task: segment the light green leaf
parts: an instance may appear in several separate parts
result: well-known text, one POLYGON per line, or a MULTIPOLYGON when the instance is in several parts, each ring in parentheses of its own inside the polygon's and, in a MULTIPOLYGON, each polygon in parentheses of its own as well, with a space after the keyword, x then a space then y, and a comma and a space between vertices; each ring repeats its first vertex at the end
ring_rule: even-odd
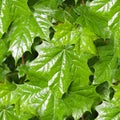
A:
POLYGON ((52 25, 52 19, 51 21, 52 17, 52 14, 54 14, 54 10, 51 9, 45 6, 43 6, 41 7, 38 3, 35 7, 34 5, 34 10, 33 15, 37 23, 37 24, 39 27, 41 31, 39 32, 41 32, 40 36, 42 39, 49 40, 49 38, 50 30, 49 30, 52 25))
MULTIPOLYGON (((29 84, 25 84, 21 85, 17 85, 17 88, 13 91, 8 91, 8 93, 1 97, 0 100, 1 105, 14 104, 15 106, 15 108, 9 113, 12 114, 15 109, 17 113, 14 112, 14 114, 18 114, 19 119, 26 113, 27 116, 26 116, 24 120, 27 120, 26 117, 30 117, 32 113, 32 115, 38 115, 39 113, 40 119, 44 120, 49 119, 56 120, 62 120, 66 117, 72 114, 73 115, 75 119, 77 119, 87 110, 91 111, 90 110, 90 108, 94 103, 94 102, 97 97, 97 95, 94 87, 89 87, 88 89, 88 86, 83 88, 79 88, 79 89, 74 86, 71 86, 69 92, 62 97, 64 98, 60 99, 56 98, 52 93, 52 92, 49 87, 44 87, 42 90, 40 87, 36 86, 28 85, 29 84), (6 100, 6 104, 5 102, 6 100)), ((15 117, 16 116, 13 116, 13 120, 15 117)))
POLYGON ((114 49, 116 54, 119 59, 120 57, 120 53, 119 55, 120 51, 120 37, 119 30, 117 30, 113 32, 114 45, 114 49))
MULTIPOLYGON (((40 90, 41 92, 41 88, 34 86, 25 84, 23 85, 18 85, 16 89, 14 89, 14 91, 10 89, 12 88, 7 88, 7 86, 5 85, 3 85, 4 89, 1 89, 0 98, 1 105, 14 104, 17 106, 19 106, 16 110, 20 112, 22 111, 23 113, 23 111, 27 112, 27 110, 29 114, 29 112, 35 114, 36 114, 36 110, 38 106, 37 103, 38 101, 38 103, 40 102, 40 98, 38 97, 36 102, 36 100, 35 96, 38 94, 39 95, 40 90), (33 105, 33 109, 29 109, 32 107, 33 105), (5 95, 5 91, 6 89, 6 93, 5 95), (32 102, 34 103, 31 103, 32 102)), ((44 91, 43 92, 44 94, 44 91)), ((42 94, 41 95, 42 97, 42 94)))
POLYGON ((75 48, 76 46, 76 51, 82 53, 87 53, 90 54, 88 53, 96 55, 96 48, 94 44, 94 40, 98 39, 97 38, 97 36, 92 32, 88 29, 86 28, 82 28, 80 32, 80 37, 79 42, 78 40, 76 44, 75 48))
MULTIPOLYGON (((84 54, 79 57, 75 54, 73 50, 73 46, 67 46, 55 47, 53 44, 47 43, 44 42, 41 46, 37 48, 37 50, 39 53, 39 55, 36 60, 35 60, 28 65, 30 65, 29 72, 26 72, 30 81, 30 83, 35 84, 42 85, 41 87, 45 86, 49 86, 54 94, 60 97, 65 93, 66 93, 71 82, 72 81, 79 81, 79 84, 77 83, 79 87, 81 86, 88 85, 89 83, 89 77, 91 73, 89 68, 87 64, 87 60, 89 59, 89 56, 84 54), (35 82, 36 80, 36 84, 35 82)), ((22 70, 21 68, 20 72, 22 70)))
POLYGON ((108 22, 108 27, 110 27, 110 29, 108 29, 109 34, 111 34, 110 30, 111 32, 112 30, 112 33, 113 37, 115 33, 116 35, 116 31, 119 31, 119 25, 120 27, 119 23, 120 13, 119 14, 120 8, 120 1, 118 0, 110 0, 112 1, 106 0, 94 0, 96 1, 92 1, 90 4, 90 8, 93 12, 98 14, 99 16, 101 15, 105 17, 108 22))
POLYGON ((14 58, 15 58, 15 62, 16 61, 21 57, 23 53, 27 51, 31 51, 31 46, 34 41, 34 39, 36 36, 40 36, 40 38, 44 39, 49 40, 49 35, 50 31, 49 30, 50 26, 52 26, 51 21, 50 23, 50 18, 48 17, 51 13, 50 9, 48 8, 42 8, 34 6, 35 10, 33 13, 33 15, 31 14, 29 14, 25 16, 18 17, 13 23, 11 27, 11 29, 9 35, 10 46, 9 50, 11 51, 14 58))
POLYGON ((109 19, 108 24, 110 27, 113 33, 115 33, 115 32, 120 30, 120 19, 119 21, 120 15, 120 1, 119 0, 115 0, 116 2, 115 3, 112 7, 109 13, 109 19))
POLYGON ((68 45, 75 44, 75 48, 78 53, 81 52, 89 53, 92 54, 96 54, 96 49, 94 43, 93 43, 96 38, 97 40, 97 36, 92 32, 89 29, 85 28, 77 28, 69 22, 67 21, 63 22, 65 23, 58 24, 58 25, 54 27, 55 31, 56 31, 54 36, 52 40, 53 43, 55 43, 53 44, 57 46, 60 45, 58 46, 63 45, 68 45))
MULTIPOLYGON (((0 98, 6 95, 10 92, 15 90, 16 88, 17 87, 13 84, 5 83, 0 83, 0 98)), ((2 103, 0 103, 1 104, 5 102, 6 101, 2 101, 2 103)))
POLYGON ((72 54, 72 46, 54 47, 52 44, 44 42, 42 45, 43 46, 38 47, 37 50, 39 52, 39 56, 34 61, 30 63, 30 70, 29 68, 30 73, 33 73, 33 75, 37 75, 36 78, 38 78, 42 81, 46 81, 48 85, 55 94, 59 97, 61 97, 67 90, 71 82, 71 74, 70 70, 73 58, 71 58, 70 54, 72 54))
POLYGON ((4 107, 0 107, 0 120, 18 120, 18 116, 15 114, 15 110, 13 108, 15 107, 11 106, 8 106, 4 107))
MULTIPOLYGON (((23 53, 26 51, 31 51, 31 46, 34 40, 34 36, 35 37, 39 35, 38 32, 40 32, 41 34, 41 32, 33 16, 29 16, 25 17, 26 16, 21 16, 20 18, 16 19, 16 20, 12 25, 12 27, 8 37, 9 37, 8 39, 10 42, 10 46, 9 51, 11 51, 13 56, 14 57, 16 61, 21 57, 22 57, 23 53)), ((42 34, 41 35, 42 37, 42 34)))
POLYGON ((120 85, 117 85, 119 86, 114 87, 115 91, 115 94, 112 100, 110 101, 105 101, 100 105, 97 107, 97 111, 99 112, 99 115, 97 119, 95 120, 119 120, 120 118, 120 85))
POLYGON ((108 11, 109 13, 111 9, 116 2, 118 0, 95 0, 89 3, 91 4, 89 5, 91 9, 95 12, 96 12, 106 15, 104 14, 108 14, 108 11))
POLYGON ((54 26, 55 31, 56 31, 54 36, 52 40, 53 42, 56 46, 61 45, 67 45, 76 43, 79 39, 80 38, 80 34, 79 31, 80 33, 79 29, 75 28, 71 23, 66 20, 64 23, 59 24, 56 26, 54 26))
POLYGON ((99 115, 96 120, 119 120, 120 118, 120 109, 119 105, 117 106, 110 102, 104 102, 99 106, 97 108, 98 113, 99 111, 99 115))
POLYGON ((23 113, 17 114, 16 112, 15 105, 6 105, 8 106, 4 106, 0 107, 0 120, 22 120, 20 119, 25 120, 27 120, 33 116, 30 114, 23 113))
POLYGON ((15 19, 21 16, 28 16, 32 13, 31 12, 27 4, 27 0, 18 0, 20 1, 16 0, 11 0, 10 2, 10 6, 11 10, 12 20, 16 20, 15 19))
MULTIPOLYGON (((3 102, 0 104, 4 105, 4 101, 6 100, 8 104, 13 104, 19 107, 15 107, 12 112, 11 110, 10 113, 11 114, 16 110, 18 114, 19 118, 19 119, 25 116, 24 120, 28 120, 29 119, 25 117, 28 117, 30 118, 31 114, 34 115, 39 115, 42 120, 50 119, 55 120, 63 120, 66 114, 64 113, 67 113, 67 109, 63 107, 65 107, 65 105, 61 99, 57 99, 56 96, 55 98, 48 87, 41 89, 41 88, 37 86, 27 85, 29 84, 26 84, 22 85, 18 85, 16 90, 11 92, 12 91, 8 91, 8 94, 3 96, 4 97, 0 98, 0 102, 3 102), (26 114, 26 115, 24 114, 25 112, 26 114)), ((15 117, 16 116, 13 116, 13 120, 15 117)))
POLYGON ((11 17, 10 6, 10 2, 7 0, 1 0, 0 3, 0 37, 1 39, 2 35, 8 31, 8 28, 11 22, 11 17))

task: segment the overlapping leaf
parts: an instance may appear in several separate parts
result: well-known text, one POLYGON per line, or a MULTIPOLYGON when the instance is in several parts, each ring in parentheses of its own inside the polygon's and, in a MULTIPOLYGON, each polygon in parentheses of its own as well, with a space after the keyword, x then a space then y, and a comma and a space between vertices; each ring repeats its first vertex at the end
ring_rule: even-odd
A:
MULTIPOLYGON (((42 89, 39 87, 34 86, 25 84, 23 85, 17 86, 17 88, 13 91, 9 90, 12 88, 7 88, 8 87, 4 85, 3 84, 4 89, 1 90, 3 96, 0 97, 1 105, 7 105, 12 104, 16 107, 12 110, 11 110, 10 114, 12 114, 15 110, 17 114, 18 112, 18 116, 20 120, 22 114, 24 113, 25 113, 29 114, 27 116, 24 114, 24 120, 26 120, 31 117, 31 114, 36 115, 39 110, 40 115, 42 116, 46 110, 49 105, 49 102, 53 102, 51 100, 51 94, 49 88, 46 88, 42 89), (5 93, 4 95, 5 89, 6 89, 7 87, 6 95, 5 93)), ((13 113, 13 119, 16 119, 16 117, 13 113)), ((7 119, 10 119, 9 115, 8 117, 7 115, 7 119)), ((50 115, 49 112, 48 114, 50 115)), ((51 105, 50 106, 51 108, 51 105)))
POLYGON ((54 36, 52 40, 54 43, 54 44, 58 46, 59 45, 67 45, 74 44, 79 40, 80 36, 80 30, 74 27, 71 23, 66 20, 65 22, 58 25, 54 27, 55 31, 56 31, 54 36))
POLYGON ((1 51, 0 58, 1 69, 0 70, 1 74, 0 81, 0 120, 9 120, 13 119, 20 120, 27 120, 33 116, 38 116, 38 119, 45 120, 63 120, 70 116, 77 120, 87 111, 91 111, 96 106, 98 95, 96 91, 102 96, 102 104, 97 108, 98 114, 97 120, 120 120, 119 114, 120 94, 119 96, 120 86, 114 87, 116 94, 110 102, 109 99, 111 93, 110 88, 114 91, 109 85, 115 85, 119 84, 119 77, 120 69, 119 71, 120 45, 120 37, 119 33, 120 29, 120 20, 119 22, 120 14, 120 0, 95 0, 91 2, 90 1, 83 5, 79 5, 79 0, 74 0, 72 3, 66 0, 49 0, 47 1, 43 0, 32 2, 35 4, 29 4, 31 1, 23 0, 10 0, 12 1, 2 0, 0 3, 0 38, 2 37, 0 44, 1 51), (25 80, 23 84, 17 86, 14 82, 8 83, 4 83, 6 80, 6 74, 9 72, 8 67, 6 71, 4 65, 5 56, 8 48, 8 42, 9 44, 9 48, 16 62, 26 51, 31 51, 31 47, 38 55, 31 63, 30 61, 18 67, 16 63, 16 69, 21 80, 24 75, 25 80), (42 44, 38 45, 35 49, 33 45, 35 37, 39 37, 45 40, 42 44), (103 38, 104 44, 97 45, 95 40, 103 38), (90 69, 88 61, 91 57, 96 59, 94 63, 90 63, 90 69), (92 81, 99 86, 92 86, 92 81), (106 103, 103 99, 109 100, 106 103), (104 90, 100 91, 101 88, 105 88, 104 90), (54 29, 51 34, 50 30, 54 29), (103 84, 107 82, 107 85, 103 84), (105 40, 107 38, 110 40, 105 40), (94 55, 98 57, 93 57, 94 55), (91 67, 92 73, 90 70, 91 67))
POLYGON ((108 21, 108 25, 111 29, 109 30, 112 30, 112 34, 116 32, 117 31, 119 31, 119 24, 120 12, 119 14, 120 9, 119 4, 120 6, 120 1, 118 0, 110 0, 112 1, 106 0, 96 0, 90 3, 91 10, 98 14, 102 15, 102 16, 106 17, 107 21, 108 21))
MULTIPOLYGON (((42 120, 50 119, 57 120, 55 119, 62 120, 72 114, 76 120, 77 119, 87 110, 91 111, 90 110, 91 107, 95 101, 97 97, 97 95, 94 88, 90 87, 88 91, 88 88, 83 88, 79 89, 74 86, 70 89, 69 93, 68 93, 61 99, 56 98, 52 93, 52 92, 48 87, 41 89, 41 88, 37 86, 27 85, 29 84, 25 84, 23 85, 18 85, 16 89, 13 91, 10 90, 11 88, 7 91, 7 93, 3 95, 0 99, 2 105, 6 105, 13 104, 15 107, 10 110, 9 114, 12 114, 12 115, 13 119, 17 119, 16 116, 18 114, 17 118, 18 116, 19 120, 23 114, 24 116, 24 120, 27 120, 31 115, 31 114, 35 115, 39 114, 39 115, 42 120), (26 115, 25 114, 22 113, 26 113, 26 115), (11 113, 15 113, 13 114, 11 113), (83 104, 84 103, 86 104, 83 104), (17 112, 14 112, 15 111, 17 112)), ((6 115, 7 119, 11 119, 11 116, 7 116, 6 115)), ((5 88, 6 89, 4 85, 4 89, 0 92, 4 92, 5 88)), ((4 117, 5 119, 5 116, 4 117)))
POLYGON ((104 16, 99 15, 91 11, 89 7, 85 6, 80 6, 74 10, 76 11, 76 12, 79 16, 76 22, 77 23, 81 25, 82 27, 86 27, 99 36, 103 37, 101 38, 106 38, 108 35, 107 30, 108 32, 108 28, 106 27, 108 27, 107 20, 104 16), (100 20, 100 25, 99 23, 100 20))
POLYGON ((60 45, 58 46, 63 45, 68 45, 75 44, 75 48, 78 53, 83 52, 92 54, 96 54, 96 49, 94 43, 93 43, 96 38, 97 40, 97 36, 92 32, 89 29, 85 28, 77 28, 69 22, 67 21, 65 21, 65 22, 58 25, 54 27, 55 31, 56 31, 54 36, 52 40, 55 46, 56 44, 56 46, 60 45), (63 28, 64 26, 64 30, 63 28))
MULTIPOLYGON (((95 91, 95 88, 93 87, 87 87, 89 86, 85 87, 84 85, 83 89, 81 86, 81 88, 73 85, 72 87, 71 85, 70 93, 67 94, 64 100, 69 109, 70 109, 71 113, 73 116, 75 120, 79 119, 85 111, 91 111, 91 108, 95 101, 98 97, 95 91)), ((79 82, 78 83, 79 85, 79 82)))
POLYGON ((10 47, 9 49, 12 53, 12 54, 16 61, 20 58, 25 51, 31 51, 31 46, 34 41, 34 38, 37 36, 42 37, 40 38, 47 39, 48 41, 49 37, 49 28, 51 25, 51 24, 48 17, 49 13, 52 13, 48 10, 50 9, 44 9, 44 10, 40 8, 35 7, 35 10, 32 16, 32 14, 28 14, 26 17, 25 15, 17 18, 13 23, 11 29, 10 33, 9 34, 10 47))
MULTIPOLYGON (((112 43, 108 43, 110 44, 106 46, 102 46, 98 48, 99 60, 94 66, 95 70, 94 77, 94 83, 99 84, 105 81, 108 81, 110 84, 112 81, 113 72, 117 65, 117 57, 115 53, 114 48, 112 43)), ((111 42, 110 40, 109 42, 111 42)))
POLYGON ((31 46, 34 40, 34 37, 38 35, 37 31, 38 33, 38 31, 41 32, 39 29, 35 20, 33 17, 34 16, 30 16, 26 17, 21 17, 15 21, 12 25, 11 32, 10 30, 9 36, 10 46, 9 50, 13 53, 12 54, 16 61, 21 57, 24 52, 28 50, 31 51, 31 46), (33 26, 34 24, 34 28, 33 26))
POLYGON ((102 120, 100 119, 105 120, 112 120, 110 119, 115 120, 119 120, 120 118, 120 106, 119 108, 120 100, 120 86, 119 84, 116 88, 115 86, 115 91, 116 91, 115 95, 112 101, 108 101, 107 103, 107 101, 103 102, 100 106, 97 107, 97 109, 99 113, 99 115, 97 119, 95 120, 102 120))

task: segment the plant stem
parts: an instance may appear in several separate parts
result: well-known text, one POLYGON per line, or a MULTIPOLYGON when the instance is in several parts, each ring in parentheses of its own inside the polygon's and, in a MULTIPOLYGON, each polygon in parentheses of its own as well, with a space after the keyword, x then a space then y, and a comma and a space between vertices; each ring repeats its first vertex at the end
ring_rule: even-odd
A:
POLYGON ((22 64, 24 64, 24 55, 22 55, 22 64))
POLYGON ((84 115, 82 115, 82 120, 84 120, 84 115))
POLYGON ((83 6, 85 3, 85 1, 83 0, 82 1, 83 6))

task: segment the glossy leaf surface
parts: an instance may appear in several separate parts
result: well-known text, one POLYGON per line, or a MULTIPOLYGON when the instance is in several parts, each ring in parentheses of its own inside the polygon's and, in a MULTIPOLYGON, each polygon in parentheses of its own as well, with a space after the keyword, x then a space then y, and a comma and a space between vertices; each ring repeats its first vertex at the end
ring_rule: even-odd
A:
POLYGON ((45 0, 0 0, 0 120, 74 120, 120 120, 120 87, 119 82, 120 84, 120 0, 45 0))
POLYGON ((107 101, 102 103, 101 105, 97 107, 98 111, 99 111, 100 115, 96 120, 102 120, 100 119, 107 120, 114 119, 112 120, 120 119, 120 113, 119 106, 120 98, 120 94, 119 89, 120 91, 120 85, 116 86, 118 87, 115 87, 116 92, 113 100, 108 102, 107 101))

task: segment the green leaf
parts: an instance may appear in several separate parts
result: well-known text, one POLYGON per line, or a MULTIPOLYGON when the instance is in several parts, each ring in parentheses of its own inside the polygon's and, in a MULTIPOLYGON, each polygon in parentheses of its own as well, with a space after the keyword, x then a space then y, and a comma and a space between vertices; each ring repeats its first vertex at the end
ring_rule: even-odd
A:
POLYGON ((1 52, 0 57, 0 65, 2 63, 4 59, 6 54, 7 54, 8 49, 8 45, 7 45, 6 41, 2 40, 0 40, 0 48, 1 52))
POLYGON ((10 6, 11 10, 12 20, 14 20, 20 17, 21 16, 28 16, 32 13, 31 12, 27 4, 27 0, 18 0, 20 1, 15 0, 11 0, 10 2, 10 6))
POLYGON ((0 119, 3 120, 18 120, 18 118, 16 114, 15 115, 15 110, 12 109, 15 107, 11 106, 7 106, 5 107, 1 107, 0 110, 0 119))
POLYGON ((33 42, 34 42, 34 38, 37 36, 39 36, 43 39, 49 40, 49 36, 50 30, 49 31, 50 26, 52 26, 51 22, 50 21, 49 15, 53 14, 52 13, 51 9, 43 7, 41 9, 40 6, 34 6, 35 12, 34 10, 33 15, 31 14, 25 15, 17 18, 13 23, 11 27, 11 29, 9 35, 10 46, 9 50, 11 51, 14 58, 15 58, 15 62, 16 61, 21 57, 23 53, 27 51, 31 51, 31 47, 33 42))
MULTIPOLYGON (((38 97, 35 98, 36 95, 38 94, 38 95, 40 94, 42 98, 42 93, 40 93, 40 91, 42 92, 40 88, 35 86, 25 84, 23 85, 16 86, 18 87, 13 91, 12 92, 13 88, 12 87, 12 91, 11 88, 7 88, 7 86, 3 85, 4 89, 3 90, 2 88, 0 96, 1 105, 14 104, 15 104, 16 107, 17 105, 16 109, 18 113, 21 112, 27 112, 28 110, 28 114, 30 111, 30 115, 32 112, 32 114, 36 114, 36 110, 39 104, 37 106, 37 102, 40 101, 40 98, 38 97), (4 91, 6 88, 6 93, 5 95, 5 91, 4 91), (33 102, 32 104, 30 103, 33 102), (33 108, 31 109, 28 108, 33 108)), ((44 95, 44 90, 43 93, 44 95)))
POLYGON ((113 32, 114 45, 114 49, 116 54, 119 60, 120 57, 120 53, 119 55, 120 49, 120 43, 119 45, 120 41, 120 37, 119 30, 117 30, 113 32))
POLYGON ((53 18, 56 20, 52 22, 54 23, 58 21, 64 22, 65 20, 65 12, 61 7, 60 9, 56 9, 54 12, 53 18))
POLYGON ((108 26, 107 21, 105 17, 97 14, 91 11, 89 7, 85 6, 79 6, 81 7, 77 7, 75 10, 76 12, 79 16, 76 22, 76 23, 80 24, 83 28, 85 27, 89 29, 93 32, 99 36, 104 37, 102 38, 106 38, 108 35, 107 30, 108 32, 108 26), (101 24, 99 24, 99 22, 100 20, 101 24))
POLYGON ((49 40, 49 38, 50 30, 49 30, 52 25, 52 19, 51 21, 52 17, 53 13, 54 15, 54 10, 52 10, 52 9, 45 6, 41 6, 38 4, 35 6, 34 4, 34 10, 33 15, 36 21, 38 26, 39 26, 40 30, 40 34, 41 32, 40 36, 42 39, 49 40))
MULTIPOLYGON (((80 88, 81 87, 76 87, 76 84, 75 86, 73 85, 72 87, 72 84, 69 92, 69 93, 65 95, 64 101, 66 104, 67 108, 70 108, 67 110, 70 110, 72 115, 73 115, 74 119, 76 120, 80 118, 81 116, 82 118, 82 114, 87 111, 91 111, 91 107, 94 105, 95 101, 98 97, 95 91, 95 88, 94 87, 90 87, 86 86, 85 88, 85 86, 80 88)), ((79 85, 79 82, 78 83, 79 85)))
MULTIPOLYGON (((0 98, 1 105, 11 104, 14 104, 16 107, 9 113, 12 114, 16 109, 18 116, 19 114, 19 119, 25 112, 30 117, 31 114, 35 115, 39 114, 41 119, 43 120, 50 119, 57 120, 55 119, 62 120, 71 114, 73 115, 75 119, 77 119, 87 110, 91 111, 90 110, 90 108, 94 103, 94 102, 97 97, 97 95, 95 91, 95 88, 93 87, 87 88, 89 87, 83 88, 79 88, 79 89, 74 86, 71 87, 69 93, 68 93, 61 99, 56 98, 52 93, 52 92, 49 87, 48 87, 41 89, 41 88, 37 86, 27 85, 29 84, 25 84, 23 85, 19 85, 16 87, 18 88, 13 91, 11 91, 9 90, 7 94, 3 94, 5 95, 0 98), (5 102, 6 100, 6 104, 5 102)), ((15 117, 16 116, 13 116, 13 120, 15 117)), ((27 120, 26 118, 25 120, 27 120)), ((14 113, 15 115, 15 112, 14 113)))
POLYGON ((111 93, 110 89, 110 85, 109 87, 108 81, 107 83, 106 81, 102 83, 96 87, 96 92, 100 95, 101 99, 107 100, 106 101, 111 99, 110 93, 111 95, 110 91, 111 93))
POLYGON ((35 119, 46 120, 64 120, 73 119, 77 120, 81 119, 112 120, 120 120, 120 80, 120 33, 119 35, 120 27, 120 0, 85 0, 86 4, 82 5, 80 0, 33 0, 0 0, 0 51, 1 49, 0 58, 0 120, 31 120, 35 119))
MULTIPOLYGON (((8 94, 10 92, 15 90, 16 89, 16 85, 7 83, 0 83, 0 99, 4 96, 8 94)), ((2 105, 6 104, 5 101, 1 101, 0 105, 1 103, 1 105, 4 104, 2 105)))
POLYGON ((66 0, 51 0, 47 1, 41 0, 40 2, 35 5, 45 6, 49 8, 54 9, 58 7, 60 5, 62 5, 60 4, 66 0))
POLYGON ((114 49, 114 44, 113 46, 112 41, 109 40, 110 43, 106 43, 109 44, 109 45, 104 46, 100 46, 98 49, 99 60, 94 66, 95 71, 94 76, 94 82, 95 84, 99 84, 103 82, 108 81, 111 85, 113 76, 113 72, 116 68, 117 64, 117 58, 116 53, 113 52, 115 52, 114 49))
POLYGON ((120 110, 119 106, 115 106, 113 103, 109 102, 103 102, 97 109, 100 114, 99 115, 97 119, 95 120, 102 120, 100 119, 105 120, 112 120, 110 119, 115 120, 119 120, 120 118, 120 110))
POLYGON ((96 0, 90 3, 90 8, 91 10, 99 15, 101 15, 105 17, 107 19, 108 23, 108 28, 109 26, 111 31, 112 29, 112 35, 115 36, 113 35, 117 32, 115 31, 119 31, 119 24, 120 12, 119 14, 120 9, 119 4, 120 6, 120 1, 118 0, 111 1, 107 0, 96 0))
POLYGON ((72 81, 79 81, 79 86, 88 85, 89 83, 89 77, 91 73, 89 67, 88 69, 87 61, 89 58, 87 54, 85 58, 85 54, 84 54, 79 57, 75 54, 73 50, 73 46, 66 46, 56 47, 52 44, 44 42, 41 46, 37 48, 38 53, 39 51, 39 56, 34 61, 29 64, 30 67, 28 71, 30 72, 25 72, 28 74, 28 78, 32 84, 35 84, 35 82, 32 80, 36 79, 36 83, 42 83, 41 85, 44 86, 49 86, 53 92, 53 93, 59 97, 66 93, 71 82, 72 81), (83 81, 85 82, 82 82, 83 81))
POLYGON ((79 53, 79 52, 83 52, 92 54, 96 54, 96 49, 94 43, 93 43, 96 38, 97 40, 97 36, 92 32, 89 29, 85 28, 81 28, 81 29, 76 27, 66 20, 64 23, 59 24, 56 26, 54 26, 54 30, 56 31, 52 40, 53 43, 55 43, 53 44, 57 46, 60 45, 58 46, 63 45, 68 45, 75 44, 76 51, 79 53), (63 28, 64 26, 64 30, 63 28))
POLYGON ((72 74, 72 78, 74 82, 72 83, 75 87, 76 85, 76 88, 85 87, 83 86, 88 86, 90 81, 89 82, 89 77, 92 73, 89 68, 87 62, 90 57, 88 54, 81 54, 79 57, 78 54, 76 54, 71 58, 75 58, 73 60, 71 74, 72 74))
POLYGON ((22 57, 23 53, 26 51, 31 51, 31 46, 34 40, 34 36, 35 38, 38 34, 38 32, 41 32, 33 16, 26 16, 28 17, 23 16, 23 17, 21 16, 20 18, 16 19, 12 25, 12 27, 8 37, 9 37, 8 39, 10 42, 10 46, 9 51, 11 51, 13 56, 14 57, 16 61, 21 57, 22 57), (34 24, 34 28, 33 26, 34 24))
POLYGON ((42 45, 43 46, 38 47, 37 50, 39 52, 39 56, 32 62, 30 64, 30 70, 29 68, 30 73, 34 73, 34 75, 37 75, 37 79, 38 78, 42 81, 46 81, 48 85, 55 94, 59 97, 61 97, 67 90, 71 82, 70 70, 72 62, 71 64, 71 62, 73 58, 71 58, 70 54, 72 54, 72 46, 54 47, 52 44, 44 42, 42 45))
POLYGON ((115 95, 116 96, 114 96, 112 101, 105 101, 100 105, 97 107, 97 110, 100 114, 96 120, 112 120, 110 119, 115 120, 119 120, 120 118, 120 106, 119 108, 120 100, 120 85, 119 85, 115 87, 114 87, 116 92, 115 95))
POLYGON ((90 8, 95 12, 96 12, 106 15, 104 14, 108 14, 108 11, 109 13, 111 9, 116 2, 117 0, 112 1, 108 0, 95 0, 90 3, 90 8))
POLYGON ((66 20, 64 23, 59 24, 56 26, 54 26, 55 31, 56 31, 54 36, 52 40, 55 45, 57 46, 60 45, 58 46, 63 45, 67 45, 76 43, 79 39, 80 37, 79 29, 75 28, 71 23, 66 20))
POLYGON ((116 0, 116 1, 113 5, 109 13, 109 19, 108 24, 110 27, 113 33, 115 33, 115 32, 120 30, 119 26, 120 28, 120 19, 119 21, 120 16, 120 12, 118 11, 120 11, 120 7, 119 4, 120 6, 120 1, 118 0, 116 0))
MULTIPOLYGON (((62 100, 55 98, 48 87, 42 89, 39 87, 26 84, 22 85, 17 86, 17 89, 14 91, 13 92, 9 91, 7 95, 4 95, 1 99, 0 97, 0 101, 5 100, 10 104, 13 104, 19 107, 13 108, 15 109, 9 113, 12 114, 15 110, 18 111, 19 118, 24 117, 25 120, 29 120, 25 117, 30 117, 31 114, 35 115, 39 114, 39 115, 42 120, 50 119, 57 120, 55 119, 62 120, 63 120, 64 116, 67 111, 67 109, 63 107, 65 107, 65 105, 62 100), (22 115, 26 115, 24 113, 28 114, 28 116, 24 116, 22 115)), ((1 104, 4 105, 3 101, 1 104)), ((16 116, 12 117, 15 118, 15 117, 16 116)))
POLYGON ((2 35, 8 31, 8 28, 11 22, 11 15, 10 8, 10 4, 8 0, 1 0, 0 3, 0 37, 1 39, 2 35))
POLYGON ((80 38, 78 42, 77 40, 76 46, 74 47, 76 47, 76 51, 79 53, 80 52, 81 53, 85 53, 92 54, 96 55, 96 48, 94 44, 94 40, 98 39, 97 38, 97 36, 92 32, 88 29, 86 28, 82 28, 79 34, 80 34, 80 38))
POLYGON ((13 119, 14 120, 19 120, 24 119, 22 120, 27 120, 32 117, 32 116, 36 114, 36 110, 34 109, 36 109, 35 104, 37 103, 32 104, 31 101, 34 101, 33 97, 34 98, 36 94, 36 92, 39 92, 41 90, 37 87, 38 88, 31 86, 25 85, 15 86, 14 84, 14 86, 10 84, 1 84, 0 87, 1 87, 0 98, 0 105, 1 103, 0 112, 0 116, 2 119, 0 120, 5 120, 3 119, 9 120, 13 119), (28 109, 31 108, 33 109, 28 109), (9 85, 9 89, 8 87, 9 85), (40 90, 38 91, 36 90, 40 90))

